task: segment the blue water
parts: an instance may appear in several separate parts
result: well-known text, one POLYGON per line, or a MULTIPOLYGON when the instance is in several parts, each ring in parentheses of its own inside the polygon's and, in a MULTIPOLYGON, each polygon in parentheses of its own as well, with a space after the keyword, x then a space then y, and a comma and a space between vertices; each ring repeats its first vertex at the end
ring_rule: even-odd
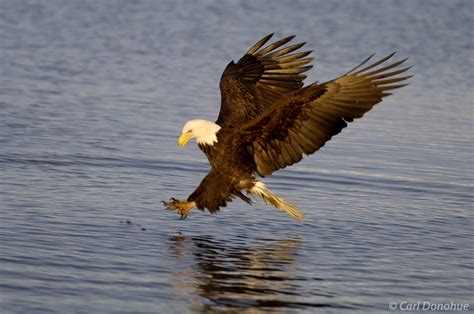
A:
POLYGON ((1 313, 294 313, 389 312, 389 302, 470 303, 473 299, 473 91, 473 1, 117 1, 0 1, 0 5, 0 301, 1 313), (270 188, 302 208, 306 222, 298 223, 280 211, 260 203, 252 207, 237 199, 215 216, 194 210, 186 221, 180 221, 176 213, 164 211, 158 201, 189 196, 210 167, 195 144, 179 150, 177 142, 183 123, 192 118, 216 119, 219 107, 218 79, 229 60, 238 58, 251 44, 272 31, 279 37, 295 34, 317 58, 306 82, 335 78, 375 51, 380 56, 396 50, 413 65, 411 83, 337 136, 317 154, 264 180, 270 188))

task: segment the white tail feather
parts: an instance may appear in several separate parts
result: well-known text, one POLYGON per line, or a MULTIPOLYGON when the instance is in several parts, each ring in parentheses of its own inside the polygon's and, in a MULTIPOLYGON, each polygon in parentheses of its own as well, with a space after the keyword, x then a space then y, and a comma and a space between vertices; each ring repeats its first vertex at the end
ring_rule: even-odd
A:
POLYGON ((303 219, 303 215, 299 209, 295 206, 289 203, 282 198, 273 193, 268 189, 266 187, 262 182, 256 182, 254 186, 248 191, 254 196, 260 197, 266 204, 274 206, 282 210, 297 220, 302 221, 303 219))

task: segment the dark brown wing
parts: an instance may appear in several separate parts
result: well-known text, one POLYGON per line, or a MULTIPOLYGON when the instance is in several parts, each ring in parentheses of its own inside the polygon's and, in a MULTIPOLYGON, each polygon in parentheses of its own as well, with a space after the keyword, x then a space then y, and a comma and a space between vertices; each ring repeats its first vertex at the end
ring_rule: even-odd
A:
POLYGON ((246 139, 251 142, 257 173, 261 175, 269 175, 274 171, 293 164, 301 160, 304 154, 308 155, 313 153, 323 146, 333 136, 337 134, 354 119, 361 117, 384 97, 390 95, 387 91, 405 86, 407 84, 397 84, 411 76, 398 76, 409 69, 409 67, 397 69, 406 59, 386 65, 386 61, 394 55, 392 54, 369 65, 365 65, 372 56, 344 75, 332 81, 319 85, 313 84, 281 100, 265 113, 249 122, 241 128, 246 139))
POLYGON ((301 88, 305 77, 302 73, 308 71, 312 66, 308 65, 314 58, 305 58, 311 51, 302 52, 291 54, 290 53, 302 47, 306 43, 300 43, 276 50, 291 41, 295 36, 286 37, 262 48, 274 34, 270 34, 259 41, 236 63, 232 62, 226 67, 220 80, 221 100, 221 109, 216 123, 221 126, 238 126, 257 116, 287 93, 301 88))

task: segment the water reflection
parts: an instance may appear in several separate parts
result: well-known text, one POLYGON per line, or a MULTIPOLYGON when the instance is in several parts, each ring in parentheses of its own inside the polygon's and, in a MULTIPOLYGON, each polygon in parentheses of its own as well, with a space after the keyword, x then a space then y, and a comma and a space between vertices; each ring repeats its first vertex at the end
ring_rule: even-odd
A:
POLYGON ((251 245, 242 243, 217 240, 212 237, 187 237, 183 235, 178 235, 170 238, 170 253, 179 259, 193 258, 190 266, 176 273, 176 287, 188 295, 197 295, 204 299, 196 300, 196 306, 201 312, 229 311, 257 313, 277 308, 295 308, 312 306, 317 307, 330 306, 326 304, 311 304, 304 302, 302 284, 309 279, 295 274, 298 267, 297 257, 301 241, 297 238, 291 238, 275 240, 263 240, 251 245))

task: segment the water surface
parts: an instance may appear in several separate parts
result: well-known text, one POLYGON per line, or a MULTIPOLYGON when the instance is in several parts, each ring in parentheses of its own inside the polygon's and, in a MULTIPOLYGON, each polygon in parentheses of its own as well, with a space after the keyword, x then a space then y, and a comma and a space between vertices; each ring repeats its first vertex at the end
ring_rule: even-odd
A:
POLYGON ((418 301, 467 303, 472 300, 473 266, 472 198, 473 194, 472 132, 473 6, 472 1, 295 1, 200 1, 193 3, 182 1, 0 1, 0 304, 4 313, 176 313, 209 312, 250 313, 387 312, 389 302, 418 301), (397 49, 399 58, 409 56, 415 76, 411 83, 337 136, 317 154, 264 180, 270 188, 302 208, 306 218, 302 225, 276 209, 260 204, 250 207, 237 199, 215 216, 194 210, 184 222, 174 213, 164 211, 158 201, 171 197, 186 198, 210 169, 205 158, 194 145, 179 150, 176 142, 183 123, 192 118, 216 119, 219 106, 218 80, 225 65, 232 59, 238 59, 251 44, 271 31, 279 37, 295 34, 314 51, 316 65, 307 81, 330 79, 341 74, 375 51, 380 57, 397 49))

